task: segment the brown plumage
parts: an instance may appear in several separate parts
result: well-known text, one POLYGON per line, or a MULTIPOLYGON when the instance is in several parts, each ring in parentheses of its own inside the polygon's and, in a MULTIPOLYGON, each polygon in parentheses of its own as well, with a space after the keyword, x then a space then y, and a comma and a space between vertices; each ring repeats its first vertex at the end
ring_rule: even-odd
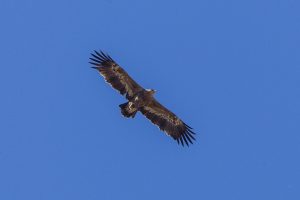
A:
POLYGON ((148 118, 151 122, 159 127, 163 131, 174 139, 179 143, 184 146, 185 143, 188 146, 193 143, 195 133, 191 130, 192 128, 186 124, 173 113, 158 102, 154 97, 155 90, 145 89, 142 87, 131 78, 124 69, 119 66, 110 56, 103 53, 102 51, 100 52, 95 51, 90 59, 92 65, 95 65, 95 67, 91 67, 97 69, 104 78, 114 89, 118 90, 120 94, 124 95, 128 101, 120 105, 122 116, 134 118, 137 112, 139 111, 148 118))

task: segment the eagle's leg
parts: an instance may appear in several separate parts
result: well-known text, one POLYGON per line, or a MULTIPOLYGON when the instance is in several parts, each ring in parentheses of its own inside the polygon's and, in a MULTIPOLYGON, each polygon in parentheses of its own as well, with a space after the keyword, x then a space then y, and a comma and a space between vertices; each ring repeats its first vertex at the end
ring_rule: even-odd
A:
POLYGON ((133 103, 129 101, 129 102, 122 104, 119 105, 120 109, 121 107, 121 112, 123 115, 125 117, 130 118, 128 117, 134 118, 136 113, 137 113, 138 110, 137 109, 133 103))

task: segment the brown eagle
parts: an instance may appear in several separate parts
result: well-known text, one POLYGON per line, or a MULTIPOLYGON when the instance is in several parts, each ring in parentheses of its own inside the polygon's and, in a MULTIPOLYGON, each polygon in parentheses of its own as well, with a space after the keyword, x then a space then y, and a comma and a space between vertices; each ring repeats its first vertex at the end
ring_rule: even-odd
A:
POLYGON ((134 118, 137 112, 139 111, 149 119, 153 123, 158 126, 161 130, 165 132, 183 146, 184 146, 184 142, 189 147, 189 143, 193 143, 195 133, 191 130, 192 128, 186 124, 173 113, 165 107, 158 102, 154 97, 155 90, 151 89, 145 89, 142 87, 128 75, 126 71, 117 64, 109 55, 105 54, 101 51, 100 52, 94 51, 95 52, 90 54, 92 55, 90 64, 95 65, 94 69, 97 69, 107 82, 121 94, 126 96, 125 97, 129 101, 120 105, 119 106, 124 117, 130 118, 128 117, 134 118))

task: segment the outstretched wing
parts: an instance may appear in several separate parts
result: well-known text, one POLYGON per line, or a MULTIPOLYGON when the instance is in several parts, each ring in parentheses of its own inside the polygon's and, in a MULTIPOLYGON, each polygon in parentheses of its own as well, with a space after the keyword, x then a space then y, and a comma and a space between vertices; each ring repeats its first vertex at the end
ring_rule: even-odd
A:
POLYGON ((101 51, 100 52, 94 51, 95 52, 90 54, 93 56, 89 59, 92 61, 88 63, 97 66, 95 67, 91 67, 97 69, 107 82, 114 88, 120 92, 120 94, 125 95, 126 95, 127 100, 133 97, 136 93, 144 89, 130 77, 125 70, 118 65, 110 56, 105 54, 101 51))
POLYGON ((191 130, 192 128, 186 124, 173 113, 166 108, 157 101, 154 98, 148 105, 141 108, 140 110, 150 121, 156 125, 168 135, 179 142, 184 146, 184 143, 189 146, 189 143, 193 143, 195 133, 191 130))

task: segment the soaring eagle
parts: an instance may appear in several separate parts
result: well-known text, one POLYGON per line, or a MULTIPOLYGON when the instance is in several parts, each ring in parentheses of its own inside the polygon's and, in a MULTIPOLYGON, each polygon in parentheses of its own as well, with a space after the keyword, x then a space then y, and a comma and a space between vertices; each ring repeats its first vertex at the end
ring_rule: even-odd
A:
POLYGON ((129 117, 134 118, 137 112, 139 111, 148 118, 151 122, 159 127, 163 131, 174 139, 184 147, 184 143, 189 147, 189 143, 193 143, 195 133, 191 130, 192 128, 185 123, 169 110, 158 102, 154 97, 155 90, 151 89, 145 89, 142 87, 128 75, 126 71, 115 62, 109 55, 105 54, 101 51, 100 52, 94 51, 94 53, 91 53, 90 64, 95 66, 91 68, 97 69, 104 78, 114 89, 118 90, 120 94, 124 95, 128 101, 120 105, 122 116, 129 118, 129 117))

